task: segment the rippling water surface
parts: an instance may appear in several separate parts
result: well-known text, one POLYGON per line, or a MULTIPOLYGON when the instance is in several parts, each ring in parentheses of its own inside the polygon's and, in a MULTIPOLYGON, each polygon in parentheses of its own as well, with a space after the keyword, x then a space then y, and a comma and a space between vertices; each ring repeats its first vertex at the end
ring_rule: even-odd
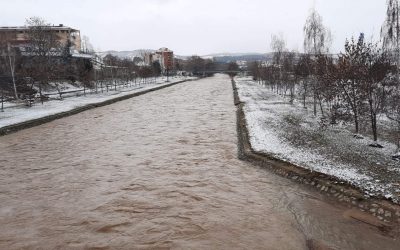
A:
POLYGON ((105 107, 92 110, 0 138, 0 249, 307 249, 311 242, 340 249, 396 249, 400 244, 395 238, 386 236, 375 227, 342 216, 346 209, 329 202, 317 192, 237 159, 235 112, 230 81, 226 76, 219 76, 182 84, 105 107))

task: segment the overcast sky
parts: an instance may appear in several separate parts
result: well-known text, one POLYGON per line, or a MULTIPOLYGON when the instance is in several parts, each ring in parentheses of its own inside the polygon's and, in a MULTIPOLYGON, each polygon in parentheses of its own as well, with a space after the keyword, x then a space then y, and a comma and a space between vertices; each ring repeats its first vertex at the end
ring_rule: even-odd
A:
POLYGON ((310 8, 314 6, 323 17, 325 25, 331 29, 334 40, 331 49, 336 52, 342 50, 346 37, 356 36, 363 31, 369 39, 372 35, 379 40, 379 31, 384 19, 386 8, 386 0, 203 0, 50 0, 0 0, 0 26, 13 26, 24 25, 26 17, 39 16, 53 24, 62 24, 80 29, 82 34, 89 37, 96 50, 113 50, 156 49, 160 47, 167 47, 182 55, 203 55, 222 52, 270 52, 270 38, 272 33, 282 33, 287 41, 289 49, 303 50, 303 27, 310 8))

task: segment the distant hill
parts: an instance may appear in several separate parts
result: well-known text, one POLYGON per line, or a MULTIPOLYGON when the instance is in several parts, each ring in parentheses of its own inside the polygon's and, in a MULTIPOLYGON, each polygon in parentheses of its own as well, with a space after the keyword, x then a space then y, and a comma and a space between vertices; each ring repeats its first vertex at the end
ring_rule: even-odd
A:
MULTIPOLYGON (((272 59, 272 53, 264 53, 266 54, 260 53, 218 53, 216 54, 212 54, 201 56, 202 58, 207 59, 212 59, 218 63, 228 63, 234 61, 268 61, 272 59)), ((137 49, 139 50, 125 51, 115 51, 113 50, 101 52, 96 53, 101 57, 105 57, 108 54, 124 59, 132 59, 137 57, 142 58, 145 52, 153 52, 156 50, 148 49, 137 49)), ((186 60, 191 57, 189 56, 175 55, 177 59, 186 60)))
POLYGON ((133 59, 137 57, 142 58, 143 58, 143 54, 146 52, 152 52, 156 50, 146 49, 137 49, 139 50, 127 51, 115 51, 113 50, 101 52, 95 53, 98 55, 103 58, 104 57, 109 54, 110 54, 119 58, 124 59, 133 59))
POLYGON ((224 53, 222 54, 214 54, 205 56, 205 57, 212 58, 217 62, 224 63, 228 63, 234 61, 249 61, 247 62, 254 61, 268 61, 273 58, 271 53, 261 54, 263 53, 224 53))

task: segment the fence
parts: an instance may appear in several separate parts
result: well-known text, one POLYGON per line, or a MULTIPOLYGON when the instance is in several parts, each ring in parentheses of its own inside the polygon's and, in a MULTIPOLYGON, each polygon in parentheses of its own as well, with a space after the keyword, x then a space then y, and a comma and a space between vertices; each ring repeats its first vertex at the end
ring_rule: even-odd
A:
POLYGON ((60 89, 56 91, 52 92, 43 92, 42 95, 38 94, 29 94, 25 95, 18 101, 13 101, 14 99, 10 97, 9 91, 0 90, 0 111, 4 112, 13 108, 24 107, 30 107, 36 103, 40 103, 52 100, 62 100, 66 98, 96 94, 102 94, 110 92, 115 93, 119 93, 126 92, 141 88, 146 85, 161 83, 165 80, 163 77, 151 77, 149 78, 135 78, 131 80, 114 79, 100 80, 92 82, 91 87, 85 87, 69 90, 64 91, 60 89))

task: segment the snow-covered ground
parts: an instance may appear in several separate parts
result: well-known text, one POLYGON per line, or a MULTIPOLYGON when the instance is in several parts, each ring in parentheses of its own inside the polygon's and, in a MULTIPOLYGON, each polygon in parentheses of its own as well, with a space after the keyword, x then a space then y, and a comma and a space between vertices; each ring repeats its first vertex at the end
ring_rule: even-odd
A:
POLYGON ((311 170, 331 175, 359 187, 367 194, 373 196, 384 196, 400 204, 400 163, 391 157, 396 150, 396 145, 386 141, 379 141, 385 147, 381 149, 369 147, 372 142, 371 138, 358 139, 353 137, 352 132, 348 130, 346 126, 335 126, 321 127, 319 118, 313 116, 312 111, 308 111, 297 103, 291 104, 283 97, 274 93, 267 87, 262 86, 248 78, 236 78, 240 100, 245 103, 244 110, 252 148, 257 152, 261 152, 311 170))
MULTIPOLYGON (((81 92, 79 96, 70 96, 61 100, 51 100, 47 101, 42 105, 39 100, 33 104, 31 108, 25 105, 20 103, 10 103, 8 102, 4 103, 4 112, 0 112, 0 128, 11 125, 59 113, 69 111, 75 108, 81 107, 90 104, 94 104, 126 95, 138 92, 140 92, 167 84, 184 80, 195 79, 190 77, 170 77, 167 83, 166 79, 160 77, 157 81, 150 84, 133 85, 129 87, 118 87, 116 91, 110 89, 107 93, 106 91, 97 93, 88 93, 84 97, 81 92)), ((71 86, 68 90, 77 90, 80 88, 71 86)))

